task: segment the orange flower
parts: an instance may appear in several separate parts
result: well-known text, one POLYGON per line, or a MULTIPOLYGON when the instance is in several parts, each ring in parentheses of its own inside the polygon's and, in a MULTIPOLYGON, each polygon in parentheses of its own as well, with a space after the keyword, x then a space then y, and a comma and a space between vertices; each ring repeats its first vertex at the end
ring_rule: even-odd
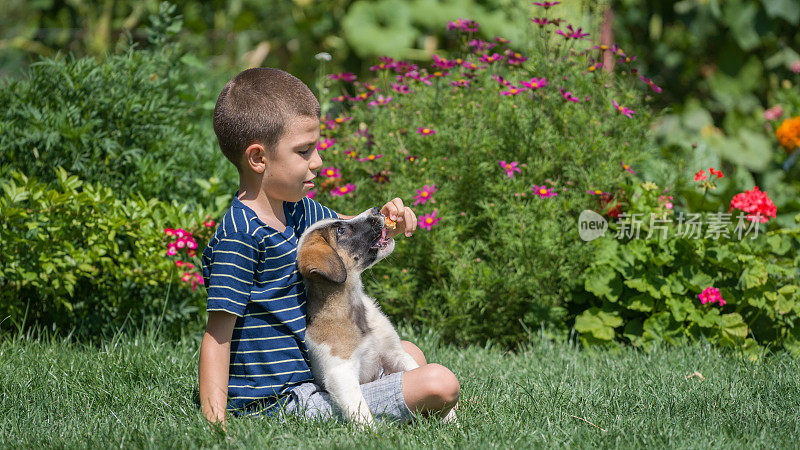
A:
POLYGON ((777 129, 775 133, 780 145, 789 153, 793 152, 796 147, 800 147, 800 116, 797 117, 786 119, 777 129))

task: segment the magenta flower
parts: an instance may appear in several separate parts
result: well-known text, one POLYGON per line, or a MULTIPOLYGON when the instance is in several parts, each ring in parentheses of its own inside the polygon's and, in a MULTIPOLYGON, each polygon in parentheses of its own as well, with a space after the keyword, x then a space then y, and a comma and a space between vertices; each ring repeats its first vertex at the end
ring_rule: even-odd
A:
POLYGON ((577 97, 575 97, 573 93, 570 91, 566 91, 561 87, 559 87, 559 90, 565 100, 573 102, 580 102, 577 97))
POLYGON ((328 178, 341 178, 341 174, 339 169, 334 167, 323 167, 323 168, 321 172, 322 175, 328 178))
POLYGON ((636 172, 631 169, 630 166, 622 162, 620 162, 621 166, 627 171, 633 174, 636 174, 636 172))
POLYGON ((164 232, 167 236, 171 236, 175 235, 175 230, 174 230, 170 228, 166 228, 165 227, 164 232))
POLYGON ((479 24, 473 20, 460 18, 454 22, 452 21, 448 22, 446 30, 456 29, 460 31, 469 32, 477 32, 479 28, 479 24))
POLYGON ((393 83, 392 85, 392 89, 396 92, 403 94, 407 94, 413 92, 408 86, 404 84, 402 85, 397 83, 393 83))
POLYGON ((307 193, 306 197, 310 199, 313 199, 315 196, 317 192, 316 190, 311 190, 307 193))
POLYGON ((602 191, 600 190, 587 190, 586 192, 592 195, 606 196, 611 194, 602 191))
POLYGON ((573 29, 572 25, 567 25, 568 31, 569 32, 565 32, 561 30, 557 30, 556 33, 561 35, 568 39, 572 38, 573 39, 580 39, 590 35, 587 33, 582 33, 582 28, 579 28, 576 30, 573 29))
POLYGON ((632 110, 626 107, 624 107, 620 105, 615 101, 617 100, 612 100, 612 101, 614 108, 618 110, 619 112, 628 117, 631 118, 635 111, 632 110))
POLYGON ((438 211, 439 210, 434 210, 433 213, 420 216, 419 221, 419 227, 424 229, 429 230, 440 221, 440 218, 436 216, 438 211))
POLYGON ((392 101, 392 96, 386 97, 385 98, 382 94, 378 94, 377 100, 374 100, 368 103, 370 107, 378 105, 385 105, 392 101))
POLYGON ((512 85, 510 85, 508 90, 502 91, 499 93, 502 95, 517 95, 525 91, 527 89, 520 89, 512 85))
POLYGON ((411 156, 406 156, 405 159, 413 163, 417 161, 418 157, 414 155, 409 155, 411 156))
POLYGON ((727 302, 722 298, 719 289, 709 286, 700 294, 698 296, 702 304, 718 302, 720 307, 724 306, 727 302))
POLYGON ((776 120, 781 117, 783 113, 783 109, 780 105, 776 105, 764 111, 763 115, 765 120, 772 121, 776 120))
POLYGON ((373 161, 382 157, 383 157, 383 154, 377 155, 373 154, 369 154, 368 156, 363 158, 360 158, 357 160, 363 162, 368 161, 373 161))
POLYGON ((639 74, 639 78, 644 82, 654 91, 658 93, 662 93, 662 89, 656 85, 655 84, 650 78, 645 77, 639 74))
POLYGON ((544 18, 532 18, 531 21, 536 24, 540 27, 543 27, 551 23, 548 19, 544 18))
POLYGON ((423 190, 417 190, 417 194, 414 197, 415 201, 413 205, 421 204, 425 204, 428 200, 432 200, 432 194, 438 191, 435 185, 424 185, 423 190))
POLYGON ((331 195, 336 196, 341 196, 345 195, 354 191, 356 187, 354 184, 348 183, 344 186, 342 186, 335 189, 331 191, 331 195))
POLYGON ((512 50, 508 49, 503 53, 508 57, 507 61, 509 65, 513 65, 515 66, 520 65, 528 59, 528 58, 521 55, 520 53, 511 51, 512 50))
POLYGON ((493 53, 492 55, 483 55, 478 59, 482 62, 489 63, 491 63, 504 60, 504 56, 497 53, 493 53))
POLYGON ((328 78, 332 80, 341 80, 346 82, 350 82, 356 80, 357 77, 352 73, 350 72, 343 72, 345 73, 333 74, 328 75, 328 78))
POLYGON ((460 87, 468 87, 469 85, 469 80, 463 79, 464 78, 457 80, 449 82, 451 86, 460 87))
POLYGON ((533 193, 540 196, 540 198, 547 198, 559 195, 542 184, 542 186, 540 186, 534 185, 532 189, 533 193))
POLYGON ((515 171, 521 173, 521 169, 517 167, 518 163, 517 161, 512 162, 508 164, 505 160, 500 160, 499 165, 505 170, 508 177, 513 178, 515 171))
POLYGON ((432 57, 434 61, 432 65, 441 69, 446 70, 458 65, 458 62, 454 60, 450 60, 444 59, 435 54, 432 57))
POLYGON ((175 243, 170 243, 168 244, 167 253, 168 255, 173 256, 177 254, 177 248, 175 243))
POLYGON ((335 139, 322 138, 315 148, 318 150, 325 150, 329 148, 335 143, 335 139))
POLYGON ((542 88, 548 85, 547 79, 543 77, 541 78, 532 77, 529 81, 522 81, 519 83, 530 89, 537 89, 542 88))
POLYGON ((436 132, 434 129, 430 128, 428 128, 418 127, 417 132, 418 133, 423 135, 426 136, 434 134, 436 134, 436 132))
POLYGON ((550 9, 549 8, 558 4, 562 2, 558 1, 554 2, 547 1, 543 1, 545 2, 534 2, 533 5, 540 6, 546 9, 550 9))
POLYGON ((509 81, 505 80, 503 76, 497 75, 492 75, 490 78, 496 81, 505 87, 511 86, 513 84, 509 81))
POLYGON ((385 170, 383 170, 371 176, 371 178, 379 184, 383 184, 389 182, 389 176, 392 172, 385 170))

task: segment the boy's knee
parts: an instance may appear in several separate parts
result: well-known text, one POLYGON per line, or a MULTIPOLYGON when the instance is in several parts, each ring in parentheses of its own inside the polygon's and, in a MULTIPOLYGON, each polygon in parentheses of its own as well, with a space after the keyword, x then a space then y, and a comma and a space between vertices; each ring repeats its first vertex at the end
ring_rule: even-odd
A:
POLYGON ((432 363, 425 366, 426 371, 425 384, 428 395, 439 399, 444 406, 452 407, 458 401, 460 394, 460 383, 451 370, 439 364, 432 363))

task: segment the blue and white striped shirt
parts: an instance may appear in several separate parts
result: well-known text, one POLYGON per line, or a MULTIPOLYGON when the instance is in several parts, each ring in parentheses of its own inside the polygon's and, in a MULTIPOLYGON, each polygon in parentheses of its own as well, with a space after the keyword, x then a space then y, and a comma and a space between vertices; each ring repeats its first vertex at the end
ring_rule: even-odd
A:
POLYGON ((231 207, 224 216, 202 255, 202 266, 204 283, 208 293, 207 311, 225 311, 237 316, 231 342, 227 409, 237 416, 240 412, 257 411, 274 406, 277 400, 298 384, 313 380, 308 364, 308 352, 305 342, 306 318, 306 299, 304 283, 296 265, 296 250, 299 237, 313 223, 324 218, 339 218, 336 213, 313 200, 305 198, 298 202, 284 202, 283 206, 287 223, 286 231, 280 232, 262 222, 253 210, 243 204, 235 194, 231 207))

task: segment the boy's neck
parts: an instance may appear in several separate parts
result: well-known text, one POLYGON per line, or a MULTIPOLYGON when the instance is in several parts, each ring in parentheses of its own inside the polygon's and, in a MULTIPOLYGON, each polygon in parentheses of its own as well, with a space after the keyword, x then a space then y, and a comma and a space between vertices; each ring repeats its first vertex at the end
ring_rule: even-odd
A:
POLYGON ((261 189, 249 189, 242 183, 240 183, 238 198, 242 203, 252 209, 261 220, 267 225, 280 231, 284 231, 287 223, 283 207, 283 201, 268 197, 261 189))

